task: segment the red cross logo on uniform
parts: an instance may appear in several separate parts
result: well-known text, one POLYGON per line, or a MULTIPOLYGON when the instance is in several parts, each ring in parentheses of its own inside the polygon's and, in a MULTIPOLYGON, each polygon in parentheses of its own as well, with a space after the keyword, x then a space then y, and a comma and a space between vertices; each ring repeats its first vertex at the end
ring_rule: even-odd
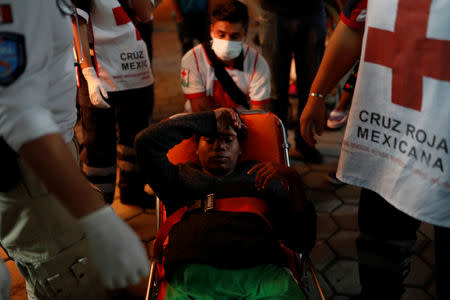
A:
POLYGON ((365 61, 385 66, 392 69, 392 102, 398 105, 420 111, 422 106, 423 76, 439 80, 450 81, 450 73, 449 69, 450 59, 450 42, 426 37, 430 8, 432 0, 398 0, 397 15, 394 32, 370 27, 368 28, 365 57, 365 61))
MULTIPOLYGON (((120 26, 128 23, 132 21, 131 20, 123 8, 124 7, 119 6, 112 9, 115 21, 116 21, 116 25, 120 26)), ((135 27, 136 37, 137 40, 141 40, 141 37, 138 30, 135 27)))

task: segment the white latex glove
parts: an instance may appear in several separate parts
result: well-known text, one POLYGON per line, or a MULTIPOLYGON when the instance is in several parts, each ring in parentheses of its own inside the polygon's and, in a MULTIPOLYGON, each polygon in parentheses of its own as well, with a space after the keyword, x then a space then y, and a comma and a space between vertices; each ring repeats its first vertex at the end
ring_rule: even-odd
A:
POLYGON ((84 229, 89 242, 93 257, 105 286, 110 289, 121 288, 138 283, 141 279, 149 274, 149 262, 147 254, 140 240, 134 231, 121 219, 116 214, 111 207, 106 206, 80 219, 80 222, 84 229))
POLYGON ((0 260, 0 299, 4 299, 6 300, 10 299, 10 295, 11 281, 8 269, 2 260, 0 260))
POLYGON ((97 76, 95 69, 92 67, 87 67, 82 70, 83 75, 88 85, 88 88, 90 100, 93 105, 100 108, 110 108, 110 105, 103 100, 108 98, 107 92, 106 92, 101 81, 97 76))

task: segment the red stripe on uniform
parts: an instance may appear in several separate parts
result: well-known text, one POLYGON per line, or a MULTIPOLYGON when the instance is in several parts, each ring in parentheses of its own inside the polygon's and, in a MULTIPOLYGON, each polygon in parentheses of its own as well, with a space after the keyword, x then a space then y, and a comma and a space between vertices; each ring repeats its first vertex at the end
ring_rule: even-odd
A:
MULTIPOLYGON (((119 6, 121 7, 116 7, 112 9, 115 21, 118 26, 127 24, 127 23, 131 22, 131 20, 123 8, 123 7, 119 6)), ((133 23, 133 27, 135 28, 136 38, 137 40, 141 40, 141 37, 139 32, 133 23)))
POLYGON ((257 51, 256 56, 254 62, 254 67, 251 78, 253 78, 254 75, 256 71, 256 65, 258 60, 259 54, 257 51))
POLYGON ((245 61, 245 60, 250 49, 251 48, 247 46, 247 49, 244 55, 243 61, 245 61))
POLYGON ((206 92, 198 92, 200 93, 184 94, 184 97, 187 99, 192 99, 202 97, 206 95, 206 92))
POLYGON ((116 7, 112 9, 115 21, 116 21, 116 25, 120 26, 128 23, 132 21, 131 20, 122 7, 116 7))
POLYGON ((266 98, 268 99, 258 100, 251 100, 251 103, 256 105, 260 104, 258 105, 262 105, 270 102, 270 98, 266 98))
POLYGON ((193 52, 195 60, 198 73, 200 73, 198 61, 195 51, 195 49, 193 49, 193 52))

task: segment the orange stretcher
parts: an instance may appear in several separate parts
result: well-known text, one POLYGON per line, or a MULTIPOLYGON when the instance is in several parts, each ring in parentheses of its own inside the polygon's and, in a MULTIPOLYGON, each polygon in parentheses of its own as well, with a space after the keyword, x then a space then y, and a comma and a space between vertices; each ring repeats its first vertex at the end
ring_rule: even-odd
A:
MULTIPOLYGON (((241 118, 248 128, 248 134, 247 138, 244 142, 242 155, 240 159, 242 161, 248 160, 267 161, 271 161, 290 166, 288 151, 288 146, 285 128, 279 118, 275 115, 269 112, 249 111, 240 114, 241 118)), ((154 255, 151 264, 146 296, 145 300, 152 299, 164 299, 164 295, 163 291, 166 284, 163 279, 164 275, 161 258, 163 245, 166 239, 172 225, 180 220, 185 210, 179 210, 167 218, 163 204, 157 199, 156 207, 157 225, 157 234, 154 244, 154 255)), ((326 299, 312 263, 309 257, 309 253, 296 253, 289 249, 289 267, 308 300, 309 284, 304 283, 306 279, 312 279, 322 300, 326 299)), ((197 145, 195 139, 191 138, 183 141, 171 149, 167 155, 171 163, 175 164, 184 163, 190 161, 197 161, 196 150, 197 145)), ((237 208, 241 211, 247 211, 256 213, 263 216, 260 211, 264 209, 262 204, 259 208, 257 201, 253 199, 245 199, 240 203, 258 208, 253 211, 249 208, 237 208)), ((224 200, 225 211, 231 211, 236 208, 228 207, 224 200)), ((216 209, 219 204, 215 203, 216 209)), ((176 118, 176 115, 171 118, 176 118)))

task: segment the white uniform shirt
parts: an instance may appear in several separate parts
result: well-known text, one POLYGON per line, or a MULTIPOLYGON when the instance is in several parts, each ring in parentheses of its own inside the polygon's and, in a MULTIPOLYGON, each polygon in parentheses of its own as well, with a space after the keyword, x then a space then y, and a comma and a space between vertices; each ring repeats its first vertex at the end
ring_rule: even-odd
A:
MULTIPOLYGON (((17 150, 25 143, 51 133, 60 132, 67 143, 73 136, 73 130, 76 120, 76 109, 75 105, 76 85, 72 47, 73 34, 70 18, 62 15, 55 5, 55 0, 18 0, 10 1, 0 0, 2 15, 0 19, 0 34, 6 32, 19 36, 23 35, 26 61, 23 73, 17 75, 13 82, 8 85, 0 86, 0 134, 13 149, 17 150), (38 14, 40 18, 30 18, 38 14), (5 11, 9 12, 6 17, 5 11)), ((6 47, 5 38, 0 44, 0 70, 3 76, 8 77, 3 66, 22 59, 12 45, 6 47)))
POLYGON ((99 77, 106 85, 107 91, 118 91, 145 87, 153 84, 153 77, 152 73, 146 45, 131 20, 117 0, 91 0, 90 10, 84 13, 78 13, 85 18, 89 14, 89 21, 92 25, 92 29, 94 48, 94 53, 99 77))
MULTIPOLYGON (((212 107, 224 106, 225 107, 239 107, 225 92, 215 75, 214 70, 210 62, 202 45, 200 44, 188 51, 182 59, 181 68, 181 80, 183 92, 187 100, 199 97, 206 96, 208 101, 212 107)), ((226 69, 230 76, 246 96, 247 94, 252 103, 264 104, 270 101, 270 71, 264 58, 254 49, 244 44, 243 49, 244 56, 243 57, 242 70, 232 66, 226 69)))
POLYGON ((450 227, 450 159, 449 154, 450 128, 450 19, 447 15, 450 10, 450 0, 422 0, 418 1, 402 0, 368 0, 364 39, 357 83, 342 148, 337 177, 343 181, 375 191, 398 209, 413 217, 439 226, 450 227))

